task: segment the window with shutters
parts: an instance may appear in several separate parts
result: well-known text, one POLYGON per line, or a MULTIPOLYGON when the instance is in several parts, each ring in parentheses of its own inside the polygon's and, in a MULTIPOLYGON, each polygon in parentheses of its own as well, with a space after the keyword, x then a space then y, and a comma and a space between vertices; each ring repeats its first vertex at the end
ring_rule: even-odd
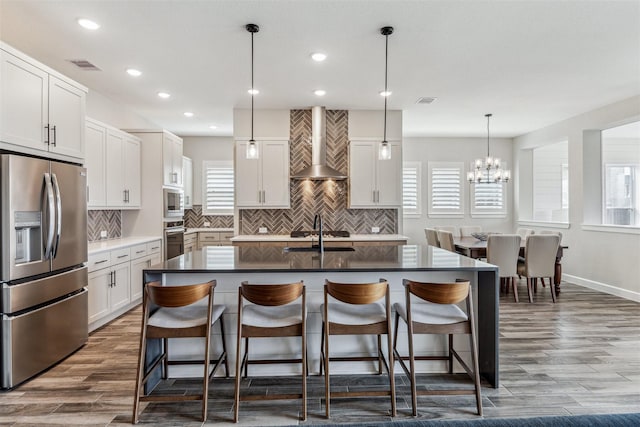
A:
MULTIPOLYGON (((474 183, 470 184, 470 193, 471 217, 505 217, 507 213, 506 204, 506 183, 484 182, 482 183, 474 183)), ((486 170, 482 181, 487 181, 490 175, 486 170)))
POLYGON ((202 207, 203 215, 233 215, 234 209, 234 173, 232 161, 203 161, 203 205, 202 207))
POLYGON ((403 162, 403 178, 402 182, 403 186, 403 216, 414 217, 420 216, 422 212, 421 205, 421 162, 403 162))
POLYGON ((463 177, 464 162, 428 162, 428 178, 429 192, 428 215, 431 217, 463 217, 464 213, 463 192, 464 194, 463 177))

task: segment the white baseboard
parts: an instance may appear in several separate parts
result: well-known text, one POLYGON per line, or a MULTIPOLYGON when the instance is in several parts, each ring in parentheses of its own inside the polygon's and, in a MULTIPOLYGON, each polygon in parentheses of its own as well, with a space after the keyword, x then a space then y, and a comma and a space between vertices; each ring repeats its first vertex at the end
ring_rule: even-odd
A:
POLYGON ((640 302, 640 292, 631 291, 610 285, 603 283, 563 273, 562 277, 564 281, 572 283, 588 288, 627 299, 637 302, 640 302))

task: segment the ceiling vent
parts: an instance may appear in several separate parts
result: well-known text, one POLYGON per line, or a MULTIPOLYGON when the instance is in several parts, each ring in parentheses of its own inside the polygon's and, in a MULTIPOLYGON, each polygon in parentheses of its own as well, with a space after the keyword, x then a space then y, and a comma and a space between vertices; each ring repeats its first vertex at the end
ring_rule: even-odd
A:
POLYGON ((415 102, 418 104, 430 104, 434 102, 434 101, 438 99, 435 97, 421 97, 415 102))
POLYGON ((86 60, 82 59, 77 59, 73 60, 67 60, 77 66, 79 68, 83 70, 90 71, 100 71, 100 69, 93 64, 86 60))

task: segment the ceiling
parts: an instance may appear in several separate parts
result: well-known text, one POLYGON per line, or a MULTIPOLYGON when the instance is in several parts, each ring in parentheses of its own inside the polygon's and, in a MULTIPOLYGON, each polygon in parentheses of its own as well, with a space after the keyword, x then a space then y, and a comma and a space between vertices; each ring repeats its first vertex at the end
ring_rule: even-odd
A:
POLYGON ((384 87, 384 38, 379 31, 382 26, 391 25, 396 30, 389 38, 389 109, 403 110, 403 132, 405 136, 486 136, 486 113, 492 113, 491 136, 514 137, 640 93, 640 1, 547 1, 257 0, 146 0, 128 1, 0 0, 0 39, 110 99, 127 106, 145 118, 180 135, 232 135, 233 108, 250 108, 250 35, 243 27, 249 22, 261 26, 255 37, 255 85, 261 92, 255 98, 255 109, 291 109, 323 105, 330 109, 383 109, 384 102, 379 93, 384 87), (87 59, 102 71, 83 71, 68 63, 69 59, 87 59), (75 22, 81 16, 98 22, 102 27, 90 33, 75 22), (310 53, 321 51, 329 56, 322 64, 311 61, 310 53), (133 78, 124 73, 129 66, 143 71, 142 77, 133 78), (438 97, 431 105, 416 105, 418 97, 438 97), (164 101, 155 95, 162 90, 173 95, 164 101), (325 89, 327 93, 322 99, 313 94, 314 89, 325 89), (191 118, 184 117, 185 110, 195 113, 191 118))

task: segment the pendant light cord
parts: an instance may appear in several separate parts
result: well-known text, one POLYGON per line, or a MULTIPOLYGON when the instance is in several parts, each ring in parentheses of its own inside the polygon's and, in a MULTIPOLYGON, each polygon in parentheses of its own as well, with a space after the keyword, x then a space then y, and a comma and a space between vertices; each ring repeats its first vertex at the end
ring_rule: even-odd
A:
POLYGON ((254 32, 251 32, 251 139, 249 140, 254 141, 254 97, 255 93, 254 82, 254 32))
POLYGON ((487 157, 490 157, 490 134, 489 121, 492 114, 491 115, 490 113, 485 115, 487 118, 487 157))
POLYGON ((387 140, 386 136, 387 128, 387 108, 388 88, 387 84, 388 64, 388 34, 385 34, 385 82, 384 89, 385 93, 384 100, 384 132, 383 141, 386 142, 387 140))

